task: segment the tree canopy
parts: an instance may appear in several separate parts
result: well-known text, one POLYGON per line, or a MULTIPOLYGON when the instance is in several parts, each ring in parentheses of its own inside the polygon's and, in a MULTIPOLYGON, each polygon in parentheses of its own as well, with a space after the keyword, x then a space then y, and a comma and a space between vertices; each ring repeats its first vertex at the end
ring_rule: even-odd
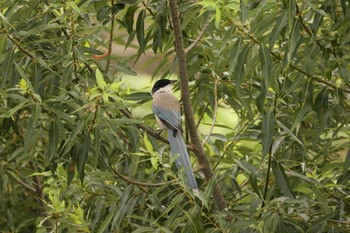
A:
POLYGON ((288 0, 199 0, 195 1, 153 0, 80 0, 64 1, 52 0, 38 1, 0 0, 0 231, 5 232, 297 232, 350 232, 350 2, 345 0, 308 1, 288 0), (151 110, 150 87, 156 79, 178 77, 182 80, 175 87, 177 96, 183 100, 184 122, 184 133, 193 162, 200 193, 191 193, 178 175, 168 143, 166 132, 160 132, 151 110), (150 76, 146 71, 151 66, 155 66, 150 76), (193 108, 193 116, 188 115, 189 105, 193 108), (198 131, 197 142, 193 138, 193 133, 198 131), (193 117, 194 124, 190 123, 189 117, 193 117), (179 26, 174 17, 179 16, 179 26), (187 87, 190 95, 184 95, 187 87), (184 70, 188 77, 183 80, 184 70))

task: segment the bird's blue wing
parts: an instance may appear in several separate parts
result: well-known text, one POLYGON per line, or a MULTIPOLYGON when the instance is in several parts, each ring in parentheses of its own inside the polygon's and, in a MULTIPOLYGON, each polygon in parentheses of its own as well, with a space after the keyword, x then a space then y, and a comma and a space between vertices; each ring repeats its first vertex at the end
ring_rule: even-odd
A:
POLYGON ((175 128, 180 129, 181 129, 181 115, 180 111, 165 109, 158 107, 153 104, 152 107, 152 109, 157 117, 164 121, 165 121, 175 128))

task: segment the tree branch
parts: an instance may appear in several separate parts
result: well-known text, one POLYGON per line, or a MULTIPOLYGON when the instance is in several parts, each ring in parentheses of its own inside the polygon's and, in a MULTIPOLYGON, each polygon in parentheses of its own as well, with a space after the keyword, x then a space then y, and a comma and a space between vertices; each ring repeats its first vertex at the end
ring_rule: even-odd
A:
POLYGON ((202 29, 198 36, 189 47, 185 49, 185 54, 186 54, 197 45, 200 41, 204 34, 207 29, 210 22, 210 16, 209 14, 202 29))
POLYGON ((135 185, 139 187, 160 187, 164 185, 173 183, 173 182, 177 179, 166 182, 158 183, 146 183, 138 181, 135 180, 124 175, 117 171, 117 169, 112 166, 111 167, 112 171, 119 177, 123 180, 131 184, 135 185))
MULTIPOLYGON (((191 140, 195 148, 195 152, 204 175, 208 181, 213 177, 213 172, 210 166, 210 163, 200 142, 197 130, 190 98, 188 83, 188 76, 187 71, 185 54, 183 44, 182 31, 181 31, 178 8, 176 0, 169 0, 170 9, 174 32, 175 38, 175 44, 179 67, 179 72, 181 87, 181 95, 184 107, 184 111, 186 122, 188 127, 191 140)), ((214 200, 219 211, 223 211, 226 207, 226 203, 220 188, 215 180, 213 194, 214 200)))

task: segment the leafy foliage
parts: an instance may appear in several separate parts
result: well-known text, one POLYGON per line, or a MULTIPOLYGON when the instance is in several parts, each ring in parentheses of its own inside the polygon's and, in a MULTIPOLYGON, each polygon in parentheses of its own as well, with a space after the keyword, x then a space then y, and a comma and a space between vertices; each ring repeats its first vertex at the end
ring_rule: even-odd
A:
POLYGON ((228 206, 227 212, 216 213, 211 197, 214 180, 205 181, 200 171, 196 171, 201 193, 191 194, 178 178, 165 139, 150 128, 157 128, 147 104, 151 98, 147 88, 140 90, 125 85, 125 75, 133 75, 134 84, 142 79, 128 64, 137 62, 144 53, 154 52, 164 58, 152 76, 165 79, 176 72, 176 62, 170 66, 168 60, 175 58, 174 39, 167 1, 84 1, 10 1, 0 0, 0 178, 0 229, 5 232, 43 232, 48 229, 57 232, 276 232, 345 232, 350 230, 350 148, 349 63, 350 7, 348 1, 262 1, 210 0, 191 2, 179 1, 189 76, 191 80, 191 96, 201 135, 205 141, 205 148, 228 206), (112 43, 136 49, 135 55, 125 58, 111 52, 112 43), (139 107, 146 113, 139 117, 134 113, 139 107), (227 213, 233 214, 233 222, 227 221, 227 213))

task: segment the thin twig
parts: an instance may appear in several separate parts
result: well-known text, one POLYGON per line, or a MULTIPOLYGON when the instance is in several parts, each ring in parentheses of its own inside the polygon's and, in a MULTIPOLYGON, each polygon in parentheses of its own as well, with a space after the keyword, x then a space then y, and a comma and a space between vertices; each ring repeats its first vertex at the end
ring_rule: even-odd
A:
MULTIPOLYGON (((115 18, 115 14, 112 9, 111 14, 111 23, 109 39, 108 50, 107 54, 110 55, 112 51, 113 38, 115 21, 114 18, 115 18)), ((109 69, 110 63, 110 58, 108 58, 107 60, 106 69, 106 73, 109 69)), ((114 0, 111 0, 111 4, 113 8, 114 5, 114 0)))
POLYGON ((175 181, 178 179, 176 179, 170 181, 158 183, 146 183, 138 181, 135 180, 120 173, 115 167, 111 166, 112 171, 119 177, 125 181, 131 184, 144 187, 160 187, 164 185, 171 184, 175 181))
MULTIPOLYGON (((313 37, 311 29, 307 27, 302 17, 301 12, 297 3, 295 3, 296 7, 296 14, 302 26, 302 27, 307 33, 310 37, 313 37)), ((316 44, 320 46, 322 49, 327 50, 336 57, 338 56, 335 51, 330 49, 331 48, 327 48, 323 45, 317 40, 315 40, 316 44)))
POLYGON ((218 110, 218 104, 217 89, 218 83, 217 78, 218 78, 216 74, 213 71, 214 85, 214 113, 211 126, 208 133, 202 143, 202 146, 204 146, 210 137, 212 133, 215 126, 218 110))
POLYGON ((189 47, 185 49, 185 54, 186 54, 198 44, 203 36, 209 25, 210 21, 210 15, 208 15, 204 25, 201 31, 198 36, 189 47))
POLYGON ((33 192, 36 192, 36 189, 23 181, 17 177, 11 172, 7 172, 14 180, 25 188, 33 192))

